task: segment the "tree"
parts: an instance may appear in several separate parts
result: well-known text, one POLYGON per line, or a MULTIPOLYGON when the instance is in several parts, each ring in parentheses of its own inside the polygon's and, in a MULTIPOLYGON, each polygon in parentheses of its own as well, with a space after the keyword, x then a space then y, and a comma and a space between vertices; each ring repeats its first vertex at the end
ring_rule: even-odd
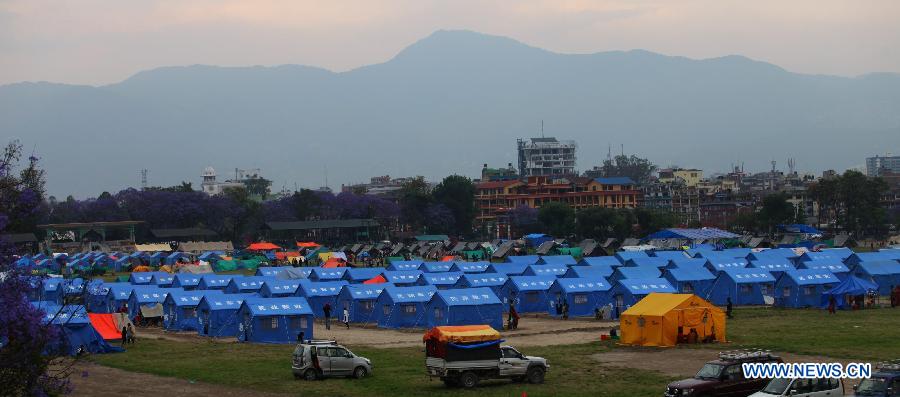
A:
POLYGON ((429 187, 423 177, 416 177, 402 185, 399 193, 400 213, 402 221, 407 224, 415 230, 420 230, 426 221, 425 212, 426 208, 431 204, 432 200, 429 187))
POLYGON ((775 227, 780 224, 789 224, 794 219, 796 210, 792 203, 787 201, 787 196, 784 194, 771 194, 763 197, 761 209, 758 213, 759 225, 768 232, 773 232, 775 227))
POLYGON ((653 164, 647 159, 641 158, 634 155, 629 156, 623 155, 618 155, 611 159, 604 160, 603 164, 601 167, 601 173, 606 177, 628 177, 638 183, 643 183, 647 181, 653 173, 657 170, 657 166, 653 164))
POLYGON ((736 216, 732 224, 734 231, 742 233, 753 233, 758 230, 758 214, 751 212, 739 212, 736 216))
POLYGON ((300 220, 308 220, 318 215, 322 204, 322 198, 312 190, 306 189, 301 189, 299 192, 295 192, 291 197, 291 201, 295 217, 300 220))
POLYGON ((270 193, 270 188, 273 182, 260 176, 254 176, 244 180, 243 183, 247 191, 251 195, 258 196, 265 200, 270 193))
POLYGON ((44 199, 45 172, 37 166, 39 159, 35 156, 29 156, 27 164, 16 174, 15 170, 21 158, 22 146, 19 142, 14 140, 7 145, 0 156, 0 201, 6 206, 5 211, 7 215, 7 230, 14 232, 29 232, 34 231, 40 215, 38 211, 44 199))
POLYGON ((455 221, 450 229, 453 234, 458 235, 466 235, 471 234, 476 211, 474 203, 475 187, 471 180, 467 177, 456 175, 452 175, 443 179, 443 181, 436 186, 432 192, 432 196, 435 202, 443 205, 450 210, 455 221))
POLYGON ((426 225, 428 233, 437 234, 453 233, 456 220, 451 209, 441 203, 433 203, 426 208, 425 213, 426 225))
POLYGON ((673 227, 677 221, 675 215, 672 213, 667 211, 655 210, 643 208, 637 208, 632 211, 639 228, 639 235, 642 236, 648 235, 667 228, 673 227))
POLYGON ((555 202, 551 202, 542 205, 538 212, 538 219, 546 228, 551 235, 559 237, 566 237, 573 233, 575 224, 575 213, 573 209, 565 203, 555 202))
POLYGON ((829 224, 860 235, 865 234, 882 234, 886 231, 887 213, 882 206, 881 199, 888 189, 887 183, 882 178, 868 178, 858 171, 848 170, 844 174, 834 178, 824 179, 811 186, 809 193, 819 204, 820 217, 829 224))

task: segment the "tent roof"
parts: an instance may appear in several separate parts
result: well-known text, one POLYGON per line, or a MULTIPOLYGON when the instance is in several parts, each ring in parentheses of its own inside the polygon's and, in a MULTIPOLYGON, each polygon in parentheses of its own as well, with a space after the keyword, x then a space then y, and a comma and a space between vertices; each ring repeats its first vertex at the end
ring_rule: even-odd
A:
POLYGON ((622 286, 634 295, 644 295, 653 292, 668 292, 672 293, 677 292, 670 284, 668 281, 662 278, 637 278, 633 279, 627 279, 619 280, 618 284, 622 286))
POLYGON ((395 284, 410 283, 416 282, 423 274, 423 272, 418 270, 410 270, 408 271, 385 271, 382 273, 386 280, 391 283, 395 284))
POLYGON ((750 283, 773 282, 776 280, 769 271, 763 269, 749 268, 727 268, 722 271, 738 284, 750 283))
POLYGON ((482 261, 477 262, 454 262, 455 267, 460 271, 469 273, 473 273, 484 272, 490 266, 491 262, 482 261))
POLYGON ((814 285, 838 283, 840 280, 832 273, 826 270, 820 270, 803 269, 799 270, 792 270, 785 272, 797 285, 814 285))
POLYGON ((622 264, 616 257, 612 256, 601 256, 597 257, 583 257, 579 264, 580 265, 596 266, 599 265, 607 265, 611 267, 621 266, 622 264))
POLYGON ((501 286, 508 280, 508 275, 497 273, 482 273, 478 274, 462 274, 461 279, 466 281, 470 286, 477 287, 486 286, 484 287, 501 286))
POLYGON ((316 278, 321 279, 338 279, 342 278, 347 270, 348 269, 344 267, 328 268, 320 267, 316 267, 312 269, 310 276, 315 275, 316 278))
POLYGON ((342 291, 346 291, 353 300, 365 300, 376 299, 381 294, 385 287, 383 284, 374 284, 370 285, 360 284, 355 284, 351 285, 345 285, 342 291))
POLYGON ((739 235, 722 230, 714 228, 688 229, 680 228, 668 228, 647 236, 646 239, 670 239, 672 238, 694 240, 719 239, 735 238, 740 237, 739 235))
POLYGON ((301 281, 300 287, 303 291, 305 296, 309 297, 326 296, 336 296, 345 285, 349 284, 345 281, 312 282, 307 280, 301 281))
POLYGON ((344 277, 348 278, 352 280, 367 280, 377 276, 381 274, 385 270, 382 268, 347 268, 344 277))
POLYGON ((434 327, 423 335, 423 341, 433 341, 441 343, 474 343, 500 340, 500 333, 487 325, 466 325, 464 326, 448 326, 434 327))
POLYGON ((306 299, 299 297, 287 297, 283 298, 249 298, 245 299, 242 306, 246 306, 252 315, 257 316, 290 315, 313 315, 312 311, 306 299))
POLYGON ((711 304, 692 294, 664 293, 651 293, 622 314, 642 316, 662 316, 669 312, 690 301, 696 301, 690 303, 693 307, 695 302, 708 308, 715 311, 722 311, 719 308, 711 304))
POLYGON ((443 261, 439 262, 425 262, 419 266, 420 269, 429 272, 445 272, 449 271, 453 264, 453 262, 446 262, 443 261))
POLYGON ((235 310, 239 308, 245 299, 252 298, 258 298, 259 295, 243 293, 241 294, 210 294, 204 295, 200 302, 205 301, 210 308, 210 310, 235 310))
POLYGON ((448 306, 472 306, 494 304, 502 304, 499 299, 489 288, 483 287, 478 288, 453 289, 443 290, 437 290, 435 298, 439 298, 445 302, 448 306))
POLYGON ((509 281, 520 291, 546 291, 553 283, 557 278, 554 276, 510 276, 509 281))
POLYGON ((426 273, 422 275, 423 279, 427 282, 432 285, 450 285, 455 284, 464 273, 460 272, 443 272, 439 273, 426 273))
POLYGON ((672 276, 676 281, 692 281, 713 280, 717 277, 712 274, 709 270, 703 267, 688 267, 684 268, 678 268, 666 269, 666 272, 672 276))
POLYGON ((376 275, 378 276, 373 277, 370 279, 363 282, 363 284, 368 285, 383 284, 387 283, 387 281, 383 275, 381 274, 376 275))
POLYGON ((573 266, 568 268, 567 272, 575 275, 579 278, 584 277, 588 277, 592 278, 603 277, 603 278, 608 277, 614 272, 613 268, 607 265, 597 265, 595 266, 573 266))
POLYGON ((273 280, 268 280, 263 283, 264 287, 271 292, 286 293, 292 294, 296 292, 300 285, 302 279, 277 279, 273 280))
POLYGON ((507 256, 507 261, 515 263, 525 263, 532 264, 537 263, 540 257, 536 255, 521 255, 519 256, 507 256))
POLYGON ((424 303, 431 299, 437 290, 437 288, 430 285, 425 286, 397 287, 395 286, 386 286, 383 293, 390 297, 395 303, 424 303))
POLYGON ((611 285, 602 278, 558 278, 555 282, 561 289, 567 293, 590 292, 607 291, 611 289, 611 285))
POLYGON ((179 289, 176 291, 169 291, 167 299, 171 298, 176 306, 196 306, 205 295, 219 295, 223 294, 221 290, 198 290, 186 291, 179 289))
POLYGON ((861 295, 865 294, 869 291, 878 289, 878 285, 874 283, 851 275, 828 291, 823 292, 823 295, 842 295, 846 294, 855 295, 861 295))
POLYGON ((829 271, 832 273, 844 273, 849 272, 849 268, 844 264, 840 262, 824 261, 820 261, 812 260, 814 261, 801 262, 800 267, 804 269, 825 270, 829 271))
POLYGON ((771 261, 763 259, 763 260, 754 261, 750 261, 749 268, 755 268, 764 269, 768 271, 777 271, 794 270, 795 266, 788 261, 787 260, 783 261, 777 260, 771 261))
POLYGON ((575 258, 570 255, 554 255, 550 256, 542 256, 541 261, 549 265, 552 264, 570 265, 574 265, 578 263, 575 258))
POLYGON ((277 245, 267 242, 256 242, 258 243, 253 243, 248 246, 247 249, 250 250, 276 250, 282 248, 277 245))
POLYGON ((617 272, 625 279, 635 279, 658 278, 660 275, 660 270, 655 267, 618 267, 613 273, 617 272))
POLYGON ((200 277, 207 285, 227 285, 235 276, 231 275, 211 274, 205 274, 200 277))
POLYGON ((198 285, 201 279, 201 275, 189 273, 179 273, 174 276, 173 282, 176 281, 182 286, 194 286, 198 285))
POLYGON ((569 267, 565 265, 531 265, 527 268, 537 276, 559 276, 565 274, 569 267))
POLYGON ((900 263, 892 260, 878 260, 874 261, 866 261, 858 263, 857 266, 863 269, 870 275, 889 275, 900 274, 900 263))

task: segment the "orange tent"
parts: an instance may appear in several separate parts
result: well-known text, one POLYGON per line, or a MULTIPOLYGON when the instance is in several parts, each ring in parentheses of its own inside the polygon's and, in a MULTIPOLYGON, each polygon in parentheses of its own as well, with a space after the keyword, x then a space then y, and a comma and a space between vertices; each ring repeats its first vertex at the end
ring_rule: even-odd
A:
POLYGON ((152 271, 149 266, 143 265, 141 265, 136 267, 131 271, 134 272, 148 272, 152 271))
POLYGON ((254 243, 249 245, 247 248, 249 250, 266 251, 269 250, 276 250, 282 248, 274 244, 266 242, 257 242, 259 243, 254 243))
POLYGON ((387 283, 387 280, 382 276, 384 275, 379 275, 362 283, 365 284, 370 284, 368 285, 375 284, 380 284, 387 283))
POLYGON ((92 313, 88 313, 91 324, 105 340, 113 340, 122 338, 121 332, 116 325, 113 314, 92 313))
POLYGON ((341 259, 340 258, 332 257, 321 266, 323 268, 331 268, 346 267, 346 263, 341 259))
POLYGON ((275 253, 276 259, 283 260, 290 257, 296 257, 300 256, 298 252, 292 251, 289 251, 285 252, 277 252, 275 253))
POLYGON ((443 262, 454 261, 455 257, 456 256, 445 256, 440 260, 443 262))
POLYGON ((296 244, 298 247, 307 248, 317 247, 321 245, 318 244, 313 242, 297 242, 296 244))
POLYGON ((472 343, 494 341, 500 339, 500 333, 488 325, 465 325, 463 326, 441 326, 435 327, 425 333, 423 337, 423 341, 434 341, 444 343, 472 343))

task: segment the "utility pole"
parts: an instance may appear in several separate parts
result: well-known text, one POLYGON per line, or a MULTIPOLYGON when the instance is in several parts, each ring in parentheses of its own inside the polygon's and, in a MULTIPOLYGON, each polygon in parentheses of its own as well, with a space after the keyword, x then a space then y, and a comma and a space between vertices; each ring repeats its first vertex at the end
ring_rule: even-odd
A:
POLYGON ((141 169, 141 190, 146 190, 148 186, 148 169, 141 169))

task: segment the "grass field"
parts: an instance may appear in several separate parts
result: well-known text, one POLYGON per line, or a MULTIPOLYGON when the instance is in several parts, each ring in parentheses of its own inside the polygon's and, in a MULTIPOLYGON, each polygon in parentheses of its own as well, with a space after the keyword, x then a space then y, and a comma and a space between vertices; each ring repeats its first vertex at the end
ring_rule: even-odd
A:
MULTIPOLYGON (((336 379, 314 382, 294 381, 289 371, 292 346, 202 342, 196 343, 143 339, 126 353, 94 356, 93 360, 100 364, 122 369, 225 385, 252 390, 334 396, 383 396, 394 395, 427 396, 457 395, 468 392, 445 388, 439 380, 430 381, 424 373, 424 355, 421 348, 378 349, 351 345, 351 350, 372 360, 375 365, 374 376, 361 380, 336 379)), ((865 360, 900 358, 900 310, 883 309, 841 313, 831 316, 820 310, 737 309, 733 320, 728 323, 728 337, 734 344, 706 346, 700 348, 723 350, 752 346, 780 351, 865 360)), ((520 396, 524 391, 529 396, 603 396, 607 395, 658 396, 670 378, 652 371, 601 367, 590 356, 616 349, 633 349, 604 342, 594 342, 579 345, 542 347, 524 349, 526 354, 544 356, 552 366, 544 385, 529 385, 498 381, 485 382, 471 395, 488 396, 520 396)))

